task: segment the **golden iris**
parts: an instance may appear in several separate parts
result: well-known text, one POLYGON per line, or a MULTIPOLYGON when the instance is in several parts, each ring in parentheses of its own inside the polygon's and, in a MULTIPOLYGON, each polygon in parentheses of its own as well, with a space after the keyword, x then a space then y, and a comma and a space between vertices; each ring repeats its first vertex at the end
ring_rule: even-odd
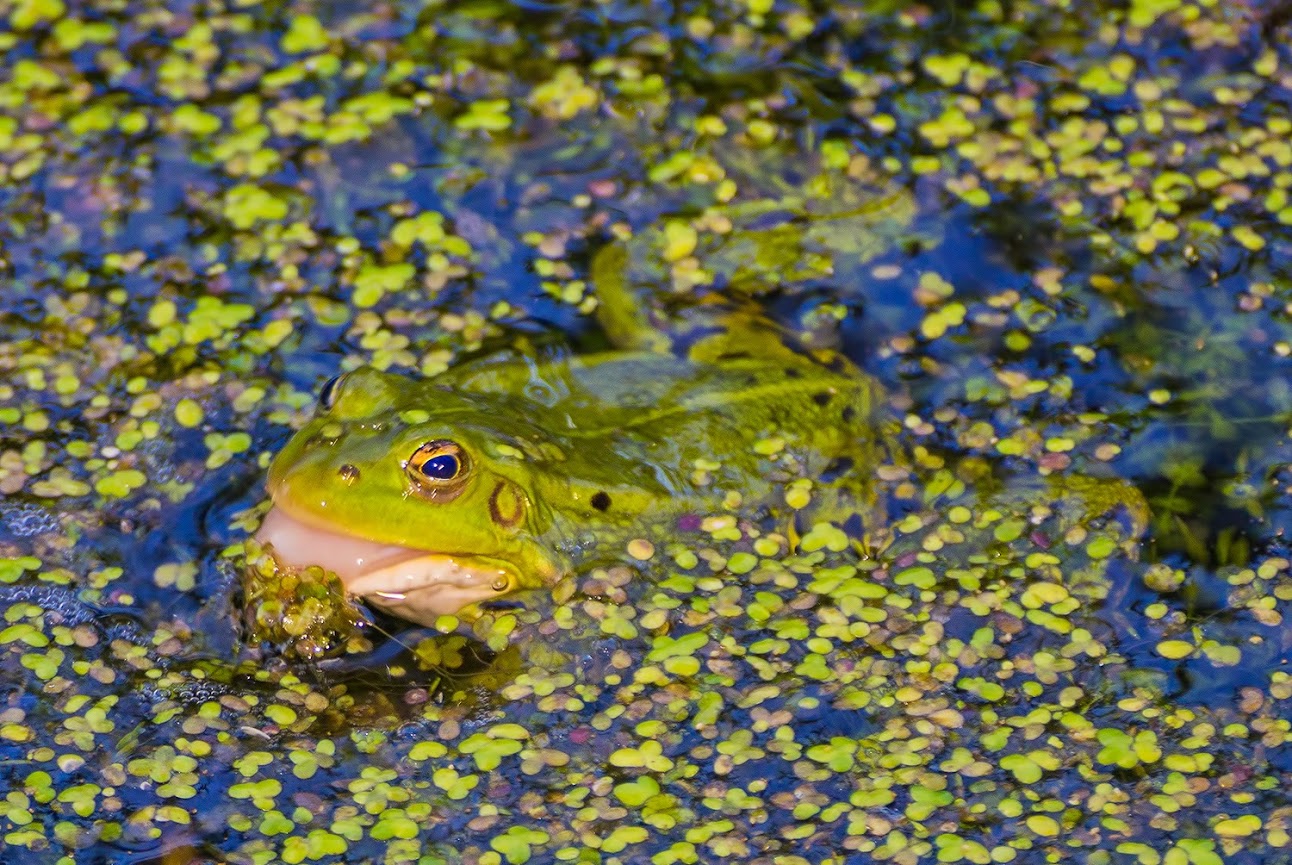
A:
POLYGON ((439 496, 457 489, 466 478, 467 461, 465 454, 456 443, 446 440, 437 440, 420 445, 406 462, 406 469, 411 477, 418 486, 439 496))

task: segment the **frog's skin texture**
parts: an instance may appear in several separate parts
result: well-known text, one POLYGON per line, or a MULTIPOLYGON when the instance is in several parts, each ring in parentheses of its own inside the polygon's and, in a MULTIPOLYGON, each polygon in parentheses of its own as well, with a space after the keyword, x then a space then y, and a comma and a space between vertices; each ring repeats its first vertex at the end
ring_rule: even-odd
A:
POLYGON ((812 494, 820 512, 836 517, 845 505, 869 524, 878 518, 873 468, 891 459, 879 385, 841 357, 812 356, 787 349, 781 332, 754 313, 701 305, 689 318, 700 325, 683 352, 673 335, 650 330, 622 294, 628 290, 614 276, 617 253, 609 252, 598 263, 607 332, 627 348, 589 355, 544 357, 515 352, 480 359, 422 381, 368 369, 351 371, 325 389, 313 419, 290 440, 271 465, 268 484, 274 505, 258 536, 288 565, 320 564, 337 572, 351 594, 421 624, 519 589, 552 585, 596 542, 629 538, 684 514, 721 513, 724 495, 737 491, 746 504, 782 502, 785 482, 800 478, 818 479, 812 494), (832 467, 846 467, 844 487, 818 480, 832 467))

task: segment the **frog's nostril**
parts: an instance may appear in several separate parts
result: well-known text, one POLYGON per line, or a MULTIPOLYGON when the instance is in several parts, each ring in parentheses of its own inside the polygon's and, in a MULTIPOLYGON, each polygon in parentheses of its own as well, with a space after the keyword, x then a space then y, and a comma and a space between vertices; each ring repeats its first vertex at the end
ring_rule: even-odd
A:
POLYGON ((353 464, 346 463, 341 465, 338 470, 338 474, 343 481, 348 485, 352 484, 360 478, 360 470, 353 464))

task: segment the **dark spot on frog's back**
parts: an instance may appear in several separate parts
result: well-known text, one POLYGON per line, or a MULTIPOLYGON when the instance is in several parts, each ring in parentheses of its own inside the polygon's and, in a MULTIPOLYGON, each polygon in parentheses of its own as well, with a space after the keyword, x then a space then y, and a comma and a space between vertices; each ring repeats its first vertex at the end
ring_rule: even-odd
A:
POLYGON ((357 466, 347 463, 340 466, 338 470, 338 474, 342 481, 349 485, 355 483, 360 477, 360 471, 357 466))
POLYGON ((604 491, 600 491, 592 496, 590 502, 593 508, 600 512, 604 512, 608 510, 611 504, 611 497, 604 491))
POLYGON ((833 396, 833 393, 829 391, 822 391, 812 395, 813 402, 818 406, 824 407, 829 404, 833 396))
POLYGON ((856 409, 852 406, 846 406, 841 413, 841 419, 846 423, 852 422, 855 417, 856 413, 856 409))

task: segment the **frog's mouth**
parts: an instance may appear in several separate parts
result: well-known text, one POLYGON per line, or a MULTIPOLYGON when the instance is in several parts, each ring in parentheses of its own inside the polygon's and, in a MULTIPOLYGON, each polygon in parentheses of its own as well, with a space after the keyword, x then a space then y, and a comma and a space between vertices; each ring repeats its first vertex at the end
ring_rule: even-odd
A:
POLYGON ((284 566, 303 568, 314 564, 336 573, 349 593, 405 619, 426 625, 432 625, 439 616, 456 614, 470 604, 502 597, 516 586, 516 581, 504 563, 488 559, 454 555, 371 541, 314 525, 287 512, 282 506, 272 507, 255 537, 262 545, 272 545, 274 556, 284 566))

